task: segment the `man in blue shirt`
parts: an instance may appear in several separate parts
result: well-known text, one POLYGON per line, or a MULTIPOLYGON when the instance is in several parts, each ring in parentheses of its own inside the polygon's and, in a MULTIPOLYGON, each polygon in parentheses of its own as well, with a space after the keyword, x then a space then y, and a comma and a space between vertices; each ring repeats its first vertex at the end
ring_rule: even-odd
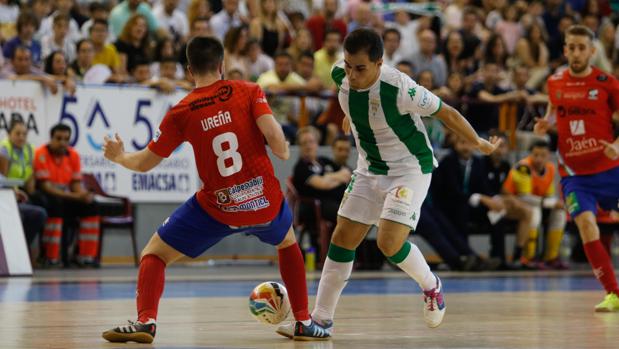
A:
POLYGON ((14 51, 17 47, 22 46, 28 48, 30 51, 33 64, 39 66, 41 62, 41 46, 39 42, 33 39, 33 37, 39 25, 37 18, 31 12, 25 11, 19 15, 16 25, 18 35, 6 42, 3 48, 3 56, 9 59, 13 58, 14 51))

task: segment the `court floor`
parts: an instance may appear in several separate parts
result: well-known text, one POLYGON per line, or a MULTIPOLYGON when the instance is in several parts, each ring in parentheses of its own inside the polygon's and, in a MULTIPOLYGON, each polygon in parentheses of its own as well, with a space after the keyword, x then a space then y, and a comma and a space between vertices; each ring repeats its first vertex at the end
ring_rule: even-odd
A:
MULTIPOLYGON (((205 266, 201 267, 175 267, 168 270, 166 287, 160 307, 157 337, 152 345, 107 343, 99 336, 103 330, 135 317, 135 268, 119 268, 93 270, 44 271, 31 278, 0 279, 0 348, 64 348, 148 348, 171 349, 245 348, 535 348, 619 348, 619 314, 595 314, 592 307, 604 297, 590 271, 562 272, 460 274, 441 273, 446 293, 447 313, 443 324, 437 329, 427 329, 422 318, 422 299, 416 285, 400 272, 368 273, 355 272, 345 291, 336 314, 335 331, 333 341, 306 343, 292 341, 274 334, 275 327, 258 323, 250 317, 247 307, 247 295, 259 281, 280 280, 274 266, 205 266)), ((309 278, 309 293, 315 295, 318 273, 309 278)))

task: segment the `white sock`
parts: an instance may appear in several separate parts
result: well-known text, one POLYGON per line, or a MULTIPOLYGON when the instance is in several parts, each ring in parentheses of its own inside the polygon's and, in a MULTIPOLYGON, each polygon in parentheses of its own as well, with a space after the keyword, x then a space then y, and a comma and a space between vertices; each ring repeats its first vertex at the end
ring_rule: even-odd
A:
POLYGON ((336 307, 341 294, 348 281, 352 271, 353 265, 353 261, 349 262, 337 262, 327 257, 323 267, 321 277, 318 288, 315 307, 311 315, 312 318, 322 322, 326 320, 333 320, 336 307))
POLYGON ((416 281, 423 290, 429 290, 436 287, 436 279, 425 259, 421 252, 416 245, 409 242, 408 243, 412 246, 407 256, 399 263, 397 265, 412 278, 416 281))

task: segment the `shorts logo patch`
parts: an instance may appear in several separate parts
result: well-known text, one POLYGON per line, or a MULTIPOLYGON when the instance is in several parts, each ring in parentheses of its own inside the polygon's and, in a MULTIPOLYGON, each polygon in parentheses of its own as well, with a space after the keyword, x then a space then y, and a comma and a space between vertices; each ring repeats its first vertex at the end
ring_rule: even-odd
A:
POLYGON ((566 200, 568 210, 571 215, 580 210, 580 206, 575 192, 572 192, 567 195, 566 200))
POLYGON ((399 187, 395 189, 395 197, 400 200, 404 201, 405 203, 410 204, 412 201, 412 191, 407 187, 399 187))
POLYGON ((388 210, 387 210, 389 214, 397 216, 406 217, 407 215, 406 213, 400 210, 392 208, 388 208, 388 210))

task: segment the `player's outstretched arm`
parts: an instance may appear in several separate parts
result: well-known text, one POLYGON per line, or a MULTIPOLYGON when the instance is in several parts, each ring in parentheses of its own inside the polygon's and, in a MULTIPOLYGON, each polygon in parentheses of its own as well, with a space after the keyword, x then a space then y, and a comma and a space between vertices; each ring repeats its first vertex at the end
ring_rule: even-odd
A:
POLYGON ((256 122, 261 132, 264 136, 274 155, 283 160, 287 160, 289 157, 289 149, 288 144, 283 133, 281 125, 279 124, 271 114, 266 114, 257 118, 256 122))
POLYGON ((542 136, 546 135, 548 131, 552 128, 555 115, 556 115, 556 108, 549 102, 546 109, 546 115, 542 118, 537 118, 534 127, 534 134, 539 135, 537 136, 542 136))
POLYGON ((487 155, 493 152, 501 144, 501 139, 497 137, 491 137, 489 141, 479 137, 476 132, 470 124, 457 110, 445 103, 443 103, 441 108, 435 115, 436 118, 440 120, 450 129, 473 144, 483 153, 487 155))
POLYGON ((131 153, 124 152, 124 145, 122 140, 117 133, 113 139, 107 136, 104 137, 104 142, 103 149, 105 158, 122 166, 130 170, 138 172, 146 172, 157 166, 162 160, 164 159, 147 148, 131 153))

